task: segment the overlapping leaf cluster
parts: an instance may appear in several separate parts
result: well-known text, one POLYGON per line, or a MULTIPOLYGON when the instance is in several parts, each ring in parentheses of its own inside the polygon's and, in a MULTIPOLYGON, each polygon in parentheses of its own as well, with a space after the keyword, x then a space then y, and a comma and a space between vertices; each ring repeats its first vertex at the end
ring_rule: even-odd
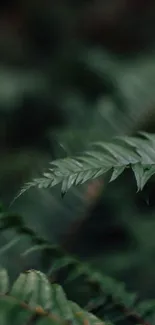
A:
MULTIPOLYGON (((77 278, 89 286, 91 292, 83 311, 76 305, 67 301, 61 288, 53 283, 51 287, 45 275, 40 272, 29 272, 21 275, 15 283, 10 291, 8 288, 8 279, 5 271, 3 269, 0 274, 0 310, 4 310, 3 314, 3 324, 10 324, 7 317, 17 317, 15 324, 21 324, 22 317, 29 320, 34 318, 34 324, 50 324, 51 321, 58 323, 69 321, 78 323, 77 316, 80 317, 79 321, 86 323, 97 322, 97 323, 110 321, 114 324, 143 324, 153 324, 155 320, 155 301, 149 301, 142 303, 138 302, 137 295, 127 292, 125 288, 124 284, 120 283, 109 277, 95 271, 88 265, 84 263, 80 263, 76 258, 69 256, 57 246, 53 246, 45 240, 41 238, 33 231, 24 225, 22 218, 2 213, 0 220, 0 228, 2 232, 8 229, 14 229, 15 235, 14 239, 21 238, 25 235, 29 236, 32 241, 32 248, 23 252, 23 256, 39 250, 43 253, 49 251, 48 258, 51 263, 50 267, 47 273, 49 279, 59 272, 67 268, 65 282, 65 286, 70 283, 74 288, 77 278), (103 321, 94 318, 87 312, 92 312, 103 321), (56 304, 61 304, 62 307, 57 307, 57 312, 55 312, 56 304), (145 323, 145 320, 150 321, 150 323, 145 323), (76 316, 73 311, 77 312, 76 316), (22 309, 20 314, 20 308, 22 309)), ((1 248, 0 253, 8 250, 16 242, 14 240, 8 245, 1 248)), ((77 302, 75 290, 75 298, 73 300, 77 302)), ((81 300, 77 301, 81 306, 81 300)))
POLYGON ((6 325, 17 324, 15 325, 28 324, 47 325, 53 324, 58 325, 76 324, 78 325, 88 323, 93 325, 97 324, 104 325, 104 323, 95 316, 86 311, 82 310, 78 305, 68 300, 61 286, 54 284, 51 285, 46 276, 41 272, 32 270, 20 275, 11 288, 9 286, 9 279, 6 270, 1 268, 0 271, 0 318, 1 324, 6 325))
POLYGON ((131 168, 135 176, 138 190, 142 190, 146 183, 155 173, 155 135, 145 133, 141 133, 138 137, 118 137, 114 139, 113 143, 98 142, 93 144, 91 150, 85 152, 81 155, 76 157, 69 157, 62 159, 56 160, 51 163, 51 168, 45 173, 43 173, 43 177, 35 179, 24 186, 19 195, 23 194, 27 190, 33 187, 45 188, 52 187, 58 184, 62 183, 62 194, 65 194, 69 190, 71 186, 82 184, 91 179, 94 179, 111 170, 111 176, 110 181, 116 180, 123 172, 127 168, 131 168))

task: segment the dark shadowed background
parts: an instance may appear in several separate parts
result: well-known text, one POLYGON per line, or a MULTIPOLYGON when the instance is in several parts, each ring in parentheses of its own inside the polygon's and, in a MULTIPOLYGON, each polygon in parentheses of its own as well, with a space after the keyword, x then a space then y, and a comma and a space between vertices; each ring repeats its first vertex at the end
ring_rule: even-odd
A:
MULTIPOLYGON (((78 1, 56 0, 23 1, 9 0, 0 3, 0 176, 0 199, 7 208, 22 185, 33 177, 38 175, 53 159, 80 152, 87 147, 90 141, 101 140, 110 140, 115 135, 134 134, 140 130, 155 133, 155 3, 150 0, 145 1, 135 0, 84 0, 78 1)), ((155 196, 155 184, 153 178, 141 193, 136 194, 136 184, 128 171, 117 181, 107 186, 105 182, 100 194, 97 186, 92 182, 91 194, 89 195, 90 184, 71 189, 62 200, 59 187, 51 190, 32 190, 22 196, 9 208, 10 212, 20 213, 24 218, 26 223, 52 242, 63 243, 68 251, 93 264, 104 273, 126 282, 128 288, 138 292, 142 298, 155 297, 155 196)), ((22 265, 18 257, 21 247, 16 247, 6 255, 1 256, 1 263, 11 271, 13 275, 26 268, 47 268, 42 266, 38 254, 24 261, 22 265)), ((8 236, 1 237, 1 245, 12 235, 9 231, 8 236)))

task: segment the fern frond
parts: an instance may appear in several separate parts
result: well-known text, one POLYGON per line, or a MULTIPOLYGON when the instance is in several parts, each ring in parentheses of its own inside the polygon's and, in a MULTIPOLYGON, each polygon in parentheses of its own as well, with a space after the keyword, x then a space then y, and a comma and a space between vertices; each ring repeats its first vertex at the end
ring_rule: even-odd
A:
POLYGON ((73 157, 69 157, 62 159, 56 160, 51 163, 51 168, 45 173, 43 173, 43 177, 35 179, 31 182, 26 184, 22 189, 17 197, 18 197, 31 187, 46 188, 52 187, 58 184, 62 184, 61 190, 63 195, 69 190, 71 186, 82 184, 91 179, 94 179, 111 170, 112 173, 110 181, 116 180, 123 172, 127 168, 131 168, 135 176, 137 184, 138 190, 142 190, 146 183, 155 173, 155 135, 151 135, 146 133, 141 133, 139 137, 119 137, 115 138, 113 143, 100 142, 92 144, 92 150, 84 152, 81 156, 73 157))

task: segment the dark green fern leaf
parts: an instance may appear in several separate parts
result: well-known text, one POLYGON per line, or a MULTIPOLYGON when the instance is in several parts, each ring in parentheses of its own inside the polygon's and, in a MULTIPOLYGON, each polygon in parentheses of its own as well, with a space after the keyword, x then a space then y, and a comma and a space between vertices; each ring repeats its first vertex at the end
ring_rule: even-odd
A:
POLYGON ((119 137, 115 138, 113 143, 108 143, 100 142, 92 144, 93 150, 84 152, 80 157, 69 157, 51 162, 52 168, 49 168, 48 172, 44 173, 42 178, 35 179, 31 182, 26 184, 17 196, 18 197, 31 187, 46 188, 52 187, 58 184, 62 184, 61 190, 62 192, 62 196, 74 185, 76 186, 98 177, 111 170, 112 173, 110 181, 116 180, 123 172, 127 168, 132 168, 136 179, 138 190, 142 190, 147 182, 155 173, 155 135, 150 135, 143 133, 138 137, 119 137))

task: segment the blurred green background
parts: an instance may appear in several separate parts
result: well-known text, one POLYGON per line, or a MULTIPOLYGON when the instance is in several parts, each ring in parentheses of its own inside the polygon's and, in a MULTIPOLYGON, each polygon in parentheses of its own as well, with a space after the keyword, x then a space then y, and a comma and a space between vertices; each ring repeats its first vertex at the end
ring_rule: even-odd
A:
MULTIPOLYGON (((155 184, 153 178, 141 193, 136 194, 136 185, 130 173, 126 173, 118 180, 108 186, 104 185, 102 193, 86 200, 86 194, 89 184, 71 189, 64 199, 60 198, 60 187, 49 190, 32 190, 22 196, 9 208, 10 203, 22 185, 32 177, 37 176, 53 159, 80 152, 89 146, 90 141, 101 140, 110 141, 114 135, 132 135, 139 131, 155 132, 155 3, 150 0, 146 2, 135 0, 83 0, 79 1, 55 0, 24 1, 26 0, 1 1, 0 9, 0 144, 1 148, 0 171, 0 200, 12 212, 22 214, 26 223, 52 242, 61 243, 67 236, 68 242, 68 251, 89 262, 105 273, 126 282, 128 288, 139 293, 141 298, 155 297, 155 260, 155 184), (72 237, 72 228, 77 220, 81 220, 81 226, 72 237)), ((26 268, 41 268, 38 255, 25 261, 23 267, 18 259, 21 247, 17 248, 1 258, 1 263, 14 274, 26 268)), ((8 240, 12 235, 9 231, 8 236, 1 237, 1 244, 8 240)))

